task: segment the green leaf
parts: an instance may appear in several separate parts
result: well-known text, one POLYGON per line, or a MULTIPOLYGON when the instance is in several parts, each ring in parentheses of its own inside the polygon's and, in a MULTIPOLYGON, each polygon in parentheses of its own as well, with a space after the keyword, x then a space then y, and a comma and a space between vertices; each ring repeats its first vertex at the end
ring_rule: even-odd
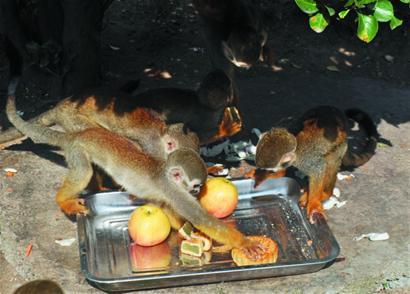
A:
POLYGON ((375 6, 374 17, 380 22, 387 22, 391 20, 394 16, 393 6, 391 2, 388 0, 378 0, 375 6))
POLYGON ((371 42, 374 38, 376 35, 378 31, 378 23, 375 17, 371 15, 365 15, 358 13, 358 21, 357 36, 363 41, 367 43, 371 42))
POLYGON ((378 1, 376 0, 357 0, 355 1, 357 5, 358 3, 358 7, 359 5, 361 6, 369 4, 378 1))
POLYGON ((328 25, 328 23, 323 14, 322 13, 318 13, 309 18, 309 24, 312 30, 313 30, 318 33, 319 33, 323 32, 328 25))
POLYGON ((401 25, 402 25, 403 21, 393 16, 390 22, 390 26, 391 30, 393 30, 397 27, 401 25))
POLYGON ((410 4, 410 0, 400 0, 401 2, 406 4, 410 4))
POLYGON ((325 5, 326 8, 329 14, 329 16, 331 16, 335 15, 335 11, 332 7, 325 5))
POLYGON ((346 10, 340 11, 338 14, 339 18, 344 19, 350 11, 350 9, 348 9, 346 10))
POLYGON ((318 10, 317 5, 315 0, 295 0, 295 2, 297 5, 304 13, 311 14, 318 12, 318 10))
POLYGON ((350 6, 354 4, 354 0, 349 0, 344 6, 345 8, 350 6))

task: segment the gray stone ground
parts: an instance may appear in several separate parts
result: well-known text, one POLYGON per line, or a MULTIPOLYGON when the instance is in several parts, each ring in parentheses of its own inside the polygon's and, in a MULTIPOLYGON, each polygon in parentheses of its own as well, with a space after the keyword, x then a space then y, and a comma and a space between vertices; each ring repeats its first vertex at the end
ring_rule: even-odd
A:
MULTIPOLYGON (((327 74, 307 81, 305 76, 295 79, 294 87, 281 87, 281 79, 288 78, 285 73, 277 77, 240 77, 241 107, 247 131, 256 126, 265 130, 281 118, 291 115, 296 116, 311 106, 324 103, 344 107, 357 106, 369 112, 378 124, 379 133, 393 143, 393 147, 380 147, 370 162, 354 171, 355 178, 351 182, 339 181, 337 185, 341 191, 341 200, 348 200, 345 206, 338 209, 334 208, 328 212, 329 224, 341 247, 341 253, 347 259, 317 273, 295 276, 148 291, 148 293, 313 293, 374 293, 379 292, 410 293, 410 124, 410 88, 397 88, 382 81, 357 78, 341 79, 336 72, 333 78, 327 74), (367 240, 353 241, 353 237, 370 232, 387 232, 391 235, 388 241, 372 242, 367 240)), ((54 194, 66 171, 64 167, 37 155, 41 155, 61 163, 61 158, 50 157, 43 147, 27 143, 0 152, 0 293, 7 294, 26 281, 42 278, 48 278, 59 282, 67 293, 101 293, 85 281, 80 271, 77 242, 69 247, 60 247, 53 240, 76 237, 76 223, 71 221, 60 212, 53 200, 54 194), (19 170, 14 177, 5 177, 3 170, 7 166, 19 170), (31 241, 33 248, 30 257, 25 257, 25 248, 31 241)))

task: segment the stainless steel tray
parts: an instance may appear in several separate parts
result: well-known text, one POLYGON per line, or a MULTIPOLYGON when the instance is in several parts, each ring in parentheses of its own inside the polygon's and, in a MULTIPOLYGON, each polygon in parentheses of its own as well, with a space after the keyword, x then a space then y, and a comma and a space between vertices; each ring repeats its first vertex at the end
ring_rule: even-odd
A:
POLYGON ((279 254, 277 263, 264 265, 238 267, 234 265, 229 253, 213 253, 210 263, 200 266, 184 266, 179 259, 178 244, 178 237, 175 231, 171 234, 163 248, 151 249, 142 252, 144 269, 135 268, 133 253, 127 229, 127 223, 130 213, 143 202, 130 199, 126 192, 108 192, 91 195, 85 199, 91 215, 78 217, 78 228, 81 268, 87 280, 96 287, 106 291, 126 291, 218 282, 300 274, 317 271, 332 263, 339 253, 340 248, 324 219, 320 218, 314 226, 310 224, 299 208, 298 203, 300 188, 296 181, 290 178, 280 178, 266 181, 257 189, 253 189, 253 180, 242 180, 234 182, 239 191, 239 200, 237 208, 229 220, 236 223, 237 228, 247 235, 266 235, 276 240, 279 245, 279 254))

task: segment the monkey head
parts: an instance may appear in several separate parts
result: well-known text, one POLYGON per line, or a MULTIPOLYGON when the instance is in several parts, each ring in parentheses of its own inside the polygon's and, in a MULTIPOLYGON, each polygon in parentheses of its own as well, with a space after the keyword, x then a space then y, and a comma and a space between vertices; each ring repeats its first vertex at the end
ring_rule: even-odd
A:
POLYGON ((267 39, 267 35, 265 31, 259 32, 254 28, 250 26, 236 28, 231 32, 227 40, 222 42, 222 49, 225 56, 228 60, 236 66, 242 68, 248 69, 259 60, 262 59, 263 61, 263 48, 267 39))
POLYGON ((182 123, 178 123, 166 127, 165 133, 162 137, 162 142, 163 142, 166 154, 169 154, 176 150, 180 148, 188 148, 192 149, 197 152, 199 152, 199 139, 197 135, 193 132, 185 128, 182 123))
POLYGON ((191 149, 185 148, 181 148, 176 150, 169 154, 167 159, 166 166, 166 172, 169 179, 177 185, 181 187, 185 190, 194 195, 198 194, 202 185, 207 179, 207 171, 206 166, 204 162, 197 152, 191 149))
POLYGON ((219 69, 216 69, 207 74, 198 89, 197 92, 200 103, 214 110, 222 109, 231 104, 233 100, 233 87, 230 79, 225 72, 219 69))
POLYGON ((290 166, 296 159, 296 152, 297 142, 295 136, 283 128, 272 128, 271 130, 263 134, 260 139, 257 145, 255 159, 255 163, 257 167, 261 168, 270 169, 274 171, 278 171, 286 168, 290 166))

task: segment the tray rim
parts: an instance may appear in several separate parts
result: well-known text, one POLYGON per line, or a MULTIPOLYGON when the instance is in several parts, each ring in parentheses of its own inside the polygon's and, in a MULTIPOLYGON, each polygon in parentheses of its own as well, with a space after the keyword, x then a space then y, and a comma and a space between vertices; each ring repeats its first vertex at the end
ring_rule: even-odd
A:
MULTIPOLYGON (((184 277, 207 276, 251 272, 263 270, 265 271, 305 266, 321 266, 315 270, 305 272, 301 274, 316 272, 333 263, 340 253, 340 246, 324 218, 314 226, 324 226, 330 232, 329 239, 332 245, 330 255, 322 259, 312 259, 305 263, 295 262, 276 263, 244 266, 238 266, 226 269, 214 269, 210 271, 185 272, 180 274, 158 270, 158 272, 163 274, 147 275, 140 277, 135 276, 115 278, 99 278, 89 271, 88 264, 88 257, 84 249, 86 240, 85 233, 85 218, 81 215, 77 217, 77 228, 81 271, 86 279, 102 290, 112 292, 125 290, 110 290, 105 287, 115 283, 134 282, 161 280, 167 280, 184 277)), ((160 285, 157 287, 146 287, 136 288, 133 290, 153 289, 188 286, 189 285, 197 285, 204 284, 199 281, 194 283, 175 285, 160 285)), ((128 193, 114 190, 89 194, 89 196, 96 196, 101 194, 118 193, 128 193)), ((240 278, 234 279, 222 279, 219 281, 226 281, 245 280, 240 278)), ((283 177, 281 179, 286 178, 286 180, 295 181, 293 178, 283 177)), ((282 275, 272 275, 271 278, 278 277, 282 275)), ((271 179, 270 181, 274 181, 279 179, 271 179)), ((253 277, 249 279, 258 279, 253 277)))

